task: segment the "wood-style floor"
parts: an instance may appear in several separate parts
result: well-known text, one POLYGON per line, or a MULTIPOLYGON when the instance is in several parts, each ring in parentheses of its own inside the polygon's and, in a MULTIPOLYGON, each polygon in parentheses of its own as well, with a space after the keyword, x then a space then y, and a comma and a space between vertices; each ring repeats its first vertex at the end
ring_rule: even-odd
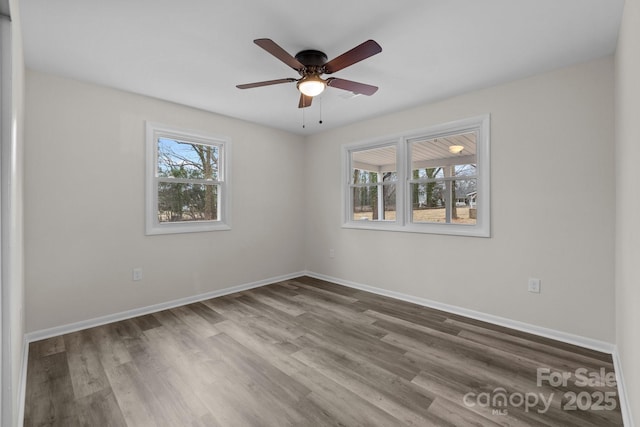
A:
POLYGON ((24 426, 134 426, 433 426, 596 426, 623 425, 615 387, 583 384, 589 370, 594 380, 614 370, 609 355, 303 276, 300 278, 32 343, 29 352, 24 426), (552 387, 546 377, 537 385, 538 368, 571 375, 566 384, 552 387))

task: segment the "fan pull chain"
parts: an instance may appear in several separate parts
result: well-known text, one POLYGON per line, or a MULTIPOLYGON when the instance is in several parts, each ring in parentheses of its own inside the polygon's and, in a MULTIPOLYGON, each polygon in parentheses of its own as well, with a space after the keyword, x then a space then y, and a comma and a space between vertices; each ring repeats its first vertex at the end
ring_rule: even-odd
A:
POLYGON ((323 123, 322 116, 322 97, 319 97, 319 124, 321 124, 323 123))
POLYGON ((300 109, 302 110, 302 127, 304 130, 305 126, 305 108, 300 109))

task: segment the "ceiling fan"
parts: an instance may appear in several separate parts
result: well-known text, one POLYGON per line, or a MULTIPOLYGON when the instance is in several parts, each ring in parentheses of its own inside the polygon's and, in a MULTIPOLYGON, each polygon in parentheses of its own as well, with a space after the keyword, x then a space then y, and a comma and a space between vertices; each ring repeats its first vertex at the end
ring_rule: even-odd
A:
POLYGON ((356 94, 373 95, 379 87, 353 81, 332 77, 324 79, 320 76, 324 74, 331 74, 361 61, 382 51, 381 46, 373 40, 368 40, 343 54, 327 62, 327 57, 323 52, 315 50, 304 50, 298 53, 293 57, 271 39, 264 38, 253 40, 256 44, 292 68, 300 74, 301 79, 287 78, 237 85, 238 89, 245 89, 278 84, 297 82, 296 86, 301 93, 298 108, 310 107, 313 97, 323 92, 327 86, 350 91, 356 94))

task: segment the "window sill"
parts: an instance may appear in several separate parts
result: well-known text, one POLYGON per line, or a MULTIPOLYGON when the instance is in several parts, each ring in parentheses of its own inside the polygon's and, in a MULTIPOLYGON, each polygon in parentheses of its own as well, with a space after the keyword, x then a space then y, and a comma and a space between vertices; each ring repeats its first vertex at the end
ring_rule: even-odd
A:
POLYGON ((401 225, 393 221, 350 221, 341 225, 343 229, 355 229, 396 232, 403 232, 425 234, 452 235, 459 236, 491 238, 489 229, 480 225, 444 224, 433 223, 427 224, 413 224, 401 225))
POLYGON ((218 223, 194 222, 192 223, 173 223, 157 224, 151 227, 147 228, 145 235, 158 235, 169 234, 188 233, 201 232, 222 231, 231 230, 231 226, 224 223, 218 223))

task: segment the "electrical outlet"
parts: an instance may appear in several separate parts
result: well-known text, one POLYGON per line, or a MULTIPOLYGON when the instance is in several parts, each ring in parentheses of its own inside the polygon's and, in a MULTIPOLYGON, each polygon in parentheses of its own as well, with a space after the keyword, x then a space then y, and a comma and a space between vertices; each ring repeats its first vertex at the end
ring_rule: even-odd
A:
POLYGON ((528 291, 534 293, 540 293, 541 289, 541 283, 540 279, 536 278, 529 278, 528 281, 528 291))
POLYGON ((140 268, 134 268, 132 272, 132 280, 134 281, 138 281, 142 280, 142 269, 140 268))
POLYGON ((329 248, 329 258, 334 258, 335 256, 335 251, 332 247, 330 250, 329 248))

